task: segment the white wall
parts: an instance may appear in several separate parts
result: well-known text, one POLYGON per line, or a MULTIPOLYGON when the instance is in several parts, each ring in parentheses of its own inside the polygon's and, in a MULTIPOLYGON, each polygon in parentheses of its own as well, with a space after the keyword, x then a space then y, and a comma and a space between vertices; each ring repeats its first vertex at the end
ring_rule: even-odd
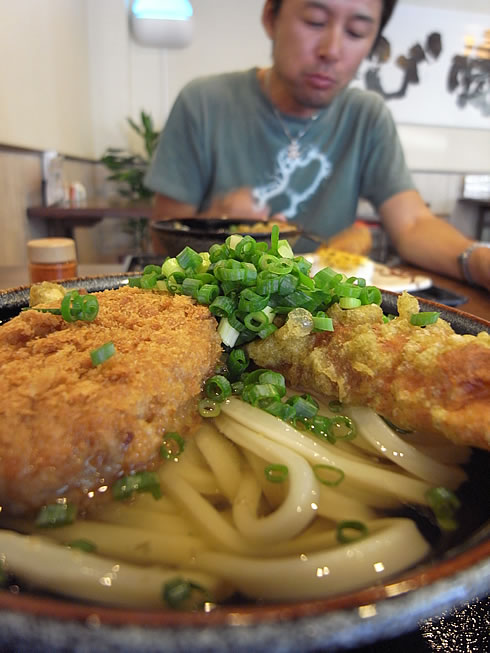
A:
MULTIPOLYGON (((263 0, 194 0, 196 28, 195 39, 189 48, 170 52, 144 48, 132 42, 128 33, 126 0, 18 0, 14 3, 0 0, 1 13, 0 26, 0 86, 2 97, 0 104, 0 142, 39 148, 54 148, 65 153, 84 156, 100 156, 107 146, 135 146, 126 124, 126 116, 137 117, 141 108, 150 111, 159 127, 163 124, 170 106, 183 84, 198 75, 268 64, 270 46, 259 22, 263 0)), ((400 125, 400 133, 410 167, 414 169, 430 170, 488 172, 490 168, 490 130, 454 129, 400 125)), ((461 0, 409 0, 413 4, 461 10, 461 0)), ((477 11, 489 16, 488 0, 466 0, 463 11, 477 11)))
POLYGON ((43 149, 54 149, 83 156, 92 156, 94 152, 88 61, 88 30, 85 0, 0 0, 0 143, 43 149))

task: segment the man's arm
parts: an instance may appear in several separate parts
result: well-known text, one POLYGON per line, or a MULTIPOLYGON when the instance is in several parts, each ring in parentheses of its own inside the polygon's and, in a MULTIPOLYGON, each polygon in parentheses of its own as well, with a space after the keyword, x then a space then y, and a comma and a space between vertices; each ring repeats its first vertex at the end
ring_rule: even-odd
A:
MULTIPOLYGON (((473 242, 451 225, 432 214, 417 191, 412 190, 399 193, 386 200, 379 208, 379 213, 385 227, 397 250, 403 259, 416 265, 438 273, 460 279, 464 278, 457 258, 473 242)), ((490 249, 482 248, 473 250, 469 262, 469 268, 473 279, 479 284, 490 289, 490 249)))
POLYGON ((258 220, 267 220, 269 216, 268 209, 258 209, 255 204, 253 199, 251 190, 248 188, 239 188, 224 195, 215 197, 209 207, 205 211, 197 212, 197 206, 176 200, 168 196, 156 193, 152 220, 170 220, 176 218, 193 217, 208 218, 217 218, 221 217, 240 218, 258 220))

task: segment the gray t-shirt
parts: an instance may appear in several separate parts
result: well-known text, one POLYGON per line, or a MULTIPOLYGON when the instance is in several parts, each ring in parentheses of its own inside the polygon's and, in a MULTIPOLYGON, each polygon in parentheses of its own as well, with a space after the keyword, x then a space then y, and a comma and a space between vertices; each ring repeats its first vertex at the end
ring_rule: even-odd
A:
POLYGON ((214 196, 245 186, 251 187, 258 207, 268 206, 272 213, 281 212, 307 230, 328 237, 354 223, 359 197, 368 200, 376 208, 396 193, 414 188, 392 117, 379 95, 353 88, 346 89, 323 110, 315 121, 280 114, 283 126, 257 80, 256 69, 230 73, 194 80, 182 90, 173 107, 163 131, 153 160, 145 179, 146 185, 154 191, 196 206, 200 210, 206 209, 214 196), (295 138, 306 128, 306 132, 299 140, 299 154, 295 159, 288 156, 290 137, 295 138))

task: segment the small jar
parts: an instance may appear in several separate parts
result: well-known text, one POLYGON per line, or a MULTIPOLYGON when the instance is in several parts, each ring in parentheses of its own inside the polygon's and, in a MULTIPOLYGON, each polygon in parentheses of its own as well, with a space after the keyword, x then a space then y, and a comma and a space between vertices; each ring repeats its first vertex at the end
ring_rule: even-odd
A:
POLYGON ((29 263, 29 270, 31 282, 35 283, 43 281, 55 281, 77 276, 77 267, 75 243, 73 239, 65 238, 45 238, 32 240, 27 243, 27 247, 29 263))

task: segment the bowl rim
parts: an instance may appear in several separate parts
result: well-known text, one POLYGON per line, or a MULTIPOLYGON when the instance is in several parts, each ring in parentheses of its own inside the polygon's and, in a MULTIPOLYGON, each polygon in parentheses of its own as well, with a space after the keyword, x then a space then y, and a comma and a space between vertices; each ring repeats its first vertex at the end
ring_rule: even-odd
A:
MULTIPOLYGON (((150 222, 150 228, 165 233, 178 234, 183 236, 186 234, 194 236, 204 236, 208 238, 221 237, 227 232, 219 229, 219 224, 227 225, 240 224, 255 224, 263 221, 240 218, 231 218, 221 217, 201 219, 188 217, 189 218, 177 218, 169 220, 155 220, 150 222), (207 229, 202 226, 192 227, 188 229, 179 229, 174 225, 177 222, 187 223, 198 220, 198 226, 208 220, 212 228, 207 229)), ((302 234, 303 230, 297 225, 287 221, 288 229, 282 230, 279 233, 289 237, 302 234)), ((270 231, 254 231, 250 230, 242 234, 258 238, 270 237, 270 231)), ((230 230, 229 235, 235 233, 230 230)), ((241 232, 235 232, 241 235, 241 232)))
POLYGON ((484 527, 486 539, 475 547, 435 564, 427 563, 381 584, 368 587, 358 591, 339 595, 326 599, 316 599, 282 603, 276 602, 258 605, 240 605, 234 604, 219 606, 209 612, 181 612, 166 610, 142 610, 112 607, 93 603, 77 603, 76 599, 43 597, 28 593, 13 594, 7 590, 0 590, 0 612, 4 610, 45 617, 52 617, 64 621, 86 621, 96 615, 100 624, 110 626, 127 625, 171 628, 178 627, 215 627, 228 625, 240 617, 249 627, 269 622, 289 621, 325 615, 329 613, 375 604, 396 597, 401 597, 470 569, 477 564, 490 558, 490 523, 484 527))
MULTIPOLYGON (((423 588, 451 578, 459 573, 469 572, 472 568, 488 559, 489 569, 486 580, 486 591, 490 593, 490 522, 486 522, 476 532, 472 533, 469 540, 448 551, 437 561, 428 560, 405 572, 381 583, 353 592, 338 595, 325 599, 316 599, 282 603, 274 602, 257 605, 240 605, 232 604, 219 606, 207 613, 189 613, 164 610, 143 610, 120 608, 85 602, 79 602, 69 597, 46 597, 28 593, 14 594, 8 590, 0 590, 0 613, 10 612, 39 617, 54 618, 62 622, 73 621, 86 622, 95 615, 102 625, 109 626, 129 625, 139 627, 167 628, 188 627, 199 628, 220 627, 232 624, 237 617, 250 627, 266 623, 289 622, 311 617, 326 616, 330 613, 382 602, 386 599, 410 595, 423 588)), ((119 273, 115 275, 99 275, 69 278, 60 283, 71 288, 81 284, 91 292, 126 285, 128 277, 137 276, 141 273, 119 273)), ((426 300, 419 300, 420 305, 439 309, 444 319, 468 320, 490 332, 490 322, 454 308, 426 300)), ((19 295, 21 301, 27 301, 30 285, 0 290, 0 313, 3 308, 2 304, 19 295)), ((400 293, 382 290, 384 301, 395 302, 400 293)))

